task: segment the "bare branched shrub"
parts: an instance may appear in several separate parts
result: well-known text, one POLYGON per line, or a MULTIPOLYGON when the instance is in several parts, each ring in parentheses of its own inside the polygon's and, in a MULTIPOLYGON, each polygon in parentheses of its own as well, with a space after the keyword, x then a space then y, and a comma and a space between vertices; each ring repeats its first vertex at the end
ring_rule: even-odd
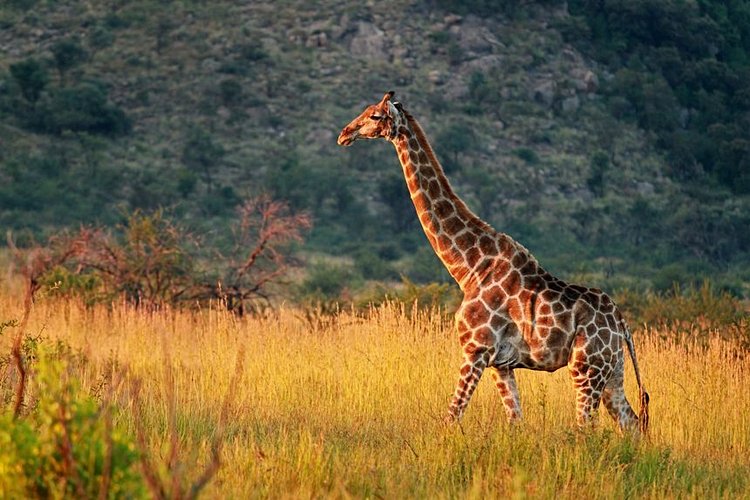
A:
POLYGON ((148 306, 154 306, 169 303, 174 304, 189 293, 194 285, 193 258, 189 250, 191 244, 197 245, 191 234, 171 221, 160 211, 148 214, 137 211, 129 216, 126 224, 119 227, 123 236, 119 240, 109 231, 100 228, 91 230, 92 234, 76 258, 75 262, 77 271, 93 273, 101 280, 105 291, 110 297, 123 296, 132 303, 148 306))
POLYGON ((219 261, 223 263, 224 268, 221 277, 214 283, 204 284, 201 297, 221 299, 229 309, 242 314, 253 301, 268 301, 268 285, 284 276, 295 263, 287 250, 290 243, 303 241, 303 232, 312 226, 311 217, 305 213, 292 213, 287 203, 272 199, 266 194, 245 201, 237 210, 238 222, 234 229, 234 243, 230 253, 219 253, 219 261))
POLYGON ((261 302, 268 303, 270 284, 281 280, 295 262, 290 255, 290 244, 302 241, 304 231, 311 227, 310 215, 292 213, 286 203, 263 195, 246 201, 237 209, 237 220, 233 229, 233 244, 230 250, 214 249, 202 272, 198 264, 201 248, 195 236, 172 221, 161 210, 148 214, 138 211, 132 213, 116 232, 100 227, 83 227, 76 233, 64 232, 50 238, 45 246, 36 246, 25 252, 15 249, 19 266, 30 287, 32 297, 43 284, 56 285, 61 290, 97 286, 95 298, 107 300, 123 297, 131 303, 150 308, 168 304, 191 303, 218 300, 231 310, 241 314, 261 302), (61 278, 68 280, 73 285, 60 287, 61 278))

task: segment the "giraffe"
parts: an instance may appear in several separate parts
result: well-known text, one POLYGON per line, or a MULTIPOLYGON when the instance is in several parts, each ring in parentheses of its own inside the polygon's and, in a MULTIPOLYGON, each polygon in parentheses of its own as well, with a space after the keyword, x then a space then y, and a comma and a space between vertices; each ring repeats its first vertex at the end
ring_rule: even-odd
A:
POLYGON ((455 193, 417 120, 388 91, 379 103, 369 106, 343 129, 338 138, 338 145, 348 146, 358 139, 384 138, 394 145, 420 222, 430 244, 465 295, 455 317, 463 358, 459 379, 448 409, 447 423, 460 420, 484 371, 490 370, 509 421, 520 421, 522 413, 514 369, 521 368, 552 372, 567 365, 576 393, 576 421, 582 427, 590 424, 601 402, 621 429, 645 433, 648 425, 648 396, 642 384, 631 333, 612 299, 600 290, 566 283, 545 271, 527 249, 506 234, 498 232, 472 212, 455 193), (624 342, 627 346, 634 368, 640 399, 640 414, 636 415, 624 393, 624 342))

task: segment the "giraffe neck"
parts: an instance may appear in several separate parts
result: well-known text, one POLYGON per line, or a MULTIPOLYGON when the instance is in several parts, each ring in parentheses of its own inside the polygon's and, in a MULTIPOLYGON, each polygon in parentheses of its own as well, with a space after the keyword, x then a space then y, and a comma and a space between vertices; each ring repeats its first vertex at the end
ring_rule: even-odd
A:
POLYGON ((421 127, 413 117, 404 112, 404 122, 399 126, 396 137, 392 140, 400 160, 411 197, 416 209, 419 220, 432 247, 450 274, 463 290, 475 278, 480 270, 484 247, 495 247, 495 252, 485 252, 497 254, 495 240, 497 233, 486 223, 476 216, 454 192, 421 127))

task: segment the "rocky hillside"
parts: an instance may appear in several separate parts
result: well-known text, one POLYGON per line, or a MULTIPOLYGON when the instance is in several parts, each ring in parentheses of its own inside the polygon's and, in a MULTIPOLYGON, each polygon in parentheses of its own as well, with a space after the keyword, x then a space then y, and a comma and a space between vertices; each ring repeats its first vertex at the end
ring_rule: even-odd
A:
POLYGON ((309 255, 346 255, 344 276, 351 280, 390 280, 403 273, 419 281, 440 280, 439 268, 418 227, 391 147, 370 142, 342 150, 334 143, 340 128, 365 106, 390 89, 423 124, 459 193, 478 214, 527 245, 551 271, 615 286, 669 286, 710 276, 740 294, 748 280, 750 201, 713 182, 689 182, 677 177, 654 132, 612 108, 613 69, 564 36, 573 21, 566 5, 555 2, 518 2, 514 11, 475 11, 455 1, 355 2, 345 0, 268 2, 113 0, 99 2, 15 0, 0 6, 0 226, 37 234, 84 222, 117 223, 128 210, 166 207, 185 223, 220 239, 234 206, 244 197, 266 190, 315 216, 315 226, 303 251, 309 255))

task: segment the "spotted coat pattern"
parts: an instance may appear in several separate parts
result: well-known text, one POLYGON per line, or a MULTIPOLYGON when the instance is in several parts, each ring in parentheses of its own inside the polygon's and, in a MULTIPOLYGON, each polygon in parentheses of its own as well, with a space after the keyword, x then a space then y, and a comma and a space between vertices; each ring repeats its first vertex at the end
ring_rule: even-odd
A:
POLYGON ((546 272, 528 250, 507 235, 496 231, 476 216, 453 191, 419 123, 388 93, 379 104, 370 106, 341 132, 338 144, 347 145, 360 138, 385 138, 395 146, 418 217, 431 246, 464 293, 464 299, 456 315, 456 325, 464 356, 458 383, 450 404, 447 421, 460 420, 484 371, 490 370, 509 419, 516 422, 522 414, 514 371, 517 367, 551 372, 567 365, 576 391, 577 421, 582 426, 589 423, 601 402, 621 428, 646 430, 648 397, 642 386, 630 332, 611 298, 598 289, 568 284, 546 272), (623 388, 624 372, 623 342, 629 349, 641 395, 641 415, 637 416, 629 404, 623 388))

